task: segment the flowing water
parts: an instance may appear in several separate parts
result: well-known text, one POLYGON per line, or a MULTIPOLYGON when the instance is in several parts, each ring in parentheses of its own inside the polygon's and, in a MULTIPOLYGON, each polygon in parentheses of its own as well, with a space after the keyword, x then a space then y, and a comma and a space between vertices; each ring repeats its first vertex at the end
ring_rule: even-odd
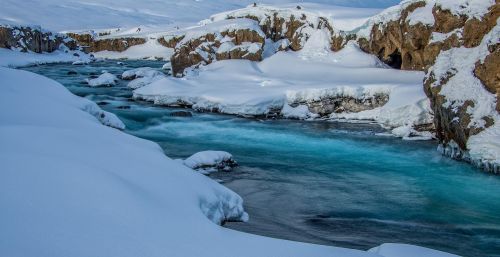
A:
POLYGON ((171 158, 184 158, 201 150, 223 150, 232 153, 241 166, 230 172, 213 173, 213 177, 242 196, 251 220, 247 223, 228 223, 227 227, 234 229, 272 237, 322 244, 356 248, 365 250, 385 242, 411 243, 466 256, 500 256, 500 177, 485 174, 466 164, 443 157, 436 151, 436 142, 409 142, 394 138, 374 135, 384 130, 375 125, 326 122, 305 122, 281 120, 254 120, 219 114, 193 113, 193 117, 171 117, 170 113, 179 109, 156 107, 147 103, 130 101, 131 91, 125 87, 127 82, 123 81, 111 88, 90 88, 81 83, 86 78, 103 70, 116 74, 132 68, 146 66, 159 68, 163 63, 152 61, 127 61, 122 65, 109 61, 82 66, 63 64, 46 65, 23 68, 58 80, 75 94, 86 97, 100 104, 102 108, 118 115, 127 126, 126 132, 158 143, 171 158), (68 75, 68 71, 77 71, 77 75, 68 75))

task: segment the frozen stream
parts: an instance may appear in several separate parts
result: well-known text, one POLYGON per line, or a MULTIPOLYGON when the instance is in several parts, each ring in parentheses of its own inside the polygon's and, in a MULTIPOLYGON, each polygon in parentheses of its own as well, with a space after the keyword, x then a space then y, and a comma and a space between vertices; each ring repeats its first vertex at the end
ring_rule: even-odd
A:
POLYGON ((128 61, 123 65, 108 61, 81 66, 62 64, 45 65, 23 68, 58 80, 74 93, 98 102, 102 108, 117 114, 126 124, 128 133, 157 142, 171 158, 184 158, 200 150, 223 150, 232 153, 241 166, 229 173, 216 173, 212 175, 244 198, 251 220, 247 223, 230 223, 225 226, 238 230, 274 237, 323 244, 365 249, 387 242, 411 243, 467 256, 500 256, 500 177, 484 174, 469 165, 443 157, 435 150, 437 142, 410 142, 390 137, 376 136, 382 130, 378 126, 327 122, 271 121, 250 120, 224 115, 193 113, 193 117, 172 117, 169 113, 177 109, 155 107, 146 103, 130 101, 131 91, 125 87, 126 80, 111 88, 90 88, 80 82, 92 74, 106 70, 117 75, 131 68, 145 66, 160 68, 163 63, 151 61, 128 61), (69 75, 67 71, 76 71, 77 75, 69 75))

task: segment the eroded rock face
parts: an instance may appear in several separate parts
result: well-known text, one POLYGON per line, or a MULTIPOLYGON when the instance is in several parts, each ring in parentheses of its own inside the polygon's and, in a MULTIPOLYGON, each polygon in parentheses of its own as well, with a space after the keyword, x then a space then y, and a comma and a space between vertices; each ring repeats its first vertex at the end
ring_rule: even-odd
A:
MULTIPOLYGON (((435 65, 436 58, 442 53, 453 48, 465 47, 469 48, 478 47, 486 34, 490 32, 497 22, 500 11, 500 1, 497 1, 481 19, 464 15, 457 15, 448 10, 443 10, 440 5, 432 6, 432 15, 434 19, 434 24, 410 23, 407 19, 412 12, 431 3, 424 1, 419 1, 411 4, 402 10, 399 17, 395 20, 374 24, 368 38, 357 38, 358 43, 364 51, 376 55, 386 63, 393 67, 408 70, 425 70, 427 79, 424 83, 424 89, 430 99, 435 118, 434 123, 438 137, 443 144, 454 141, 462 150, 466 150, 468 138, 478 133, 492 125, 495 121, 489 116, 482 117, 484 126, 480 127, 471 126, 471 117, 468 109, 475 106, 473 101, 465 101, 461 106, 451 106, 445 96, 441 94, 441 89, 456 72, 452 69, 448 71, 449 76, 436 82, 431 68, 435 65)), ((500 112, 500 87, 500 56, 498 44, 489 47, 490 54, 485 58, 484 62, 478 61, 475 66, 474 73, 476 77, 480 79, 486 89, 497 96, 497 103, 496 110, 500 112)), ((344 43, 349 35, 332 37, 332 50, 338 50, 342 48, 344 43)))
POLYGON ((237 29, 233 30, 227 30, 216 33, 208 33, 202 36, 188 40, 181 40, 185 37, 172 37, 168 40, 164 40, 166 45, 173 45, 175 42, 175 51, 171 58, 172 69, 174 76, 182 76, 185 69, 197 65, 208 64, 216 60, 239 59, 245 59, 254 61, 258 61, 262 60, 263 45, 265 38, 256 31, 249 29, 237 29))
POLYGON ((75 41, 70 39, 63 35, 45 31, 38 27, 25 27, 21 26, 17 27, 4 26, 0 26, 0 47, 11 49, 18 49, 24 52, 29 51, 38 53, 47 52, 52 52, 59 48, 61 44, 65 45, 71 50, 75 50, 77 46, 75 41))
POLYGON ((341 113, 345 112, 349 113, 358 112, 362 111, 369 110, 385 105, 389 100, 389 96, 384 94, 377 94, 373 96, 369 96, 362 98, 358 98, 342 96, 334 96, 324 97, 320 99, 316 100, 306 101, 295 101, 289 104, 294 107, 301 105, 306 105, 311 113, 317 114, 321 117, 326 117, 333 113, 341 113))
POLYGON ((132 46, 146 43, 146 39, 138 37, 114 38, 110 38, 100 39, 91 34, 83 33, 85 34, 71 33, 67 33, 67 35, 75 40, 83 49, 86 53, 104 51, 114 51, 121 52, 127 49, 132 46))

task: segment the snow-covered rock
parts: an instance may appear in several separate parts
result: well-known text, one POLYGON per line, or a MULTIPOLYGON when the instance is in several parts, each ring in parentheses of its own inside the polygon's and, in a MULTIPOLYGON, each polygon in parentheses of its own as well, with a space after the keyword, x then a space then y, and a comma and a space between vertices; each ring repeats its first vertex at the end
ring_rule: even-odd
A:
POLYGON ((317 114, 311 113, 306 105, 299 105, 295 107, 293 107, 285 103, 281 111, 281 115, 286 118, 295 119, 303 119, 314 118, 320 115, 317 114))
POLYGON ((91 87, 107 86, 111 86, 115 85, 118 80, 118 78, 114 75, 108 72, 104 72, 103 74, 99 75, 99 77, 92 79, 86 79, 87 84, 91 87))
POLYGON ((126 71, 122 73, 121 78, 125 80, 133 80, 129 82, 127 86, 132 89, 136 89, 142 87, 155 81, 164 78, 165 76, 161 71, 148 67, 140 67, 142 68, 138 68, 126 71))
POLYGON ((183 161, 183 164, 190 168, 198 171, 204 174, 220 170, 226 171, 230 171, 234 167, 238 165, 230 153, 222 151, 203 151, 194 154, 183 161))

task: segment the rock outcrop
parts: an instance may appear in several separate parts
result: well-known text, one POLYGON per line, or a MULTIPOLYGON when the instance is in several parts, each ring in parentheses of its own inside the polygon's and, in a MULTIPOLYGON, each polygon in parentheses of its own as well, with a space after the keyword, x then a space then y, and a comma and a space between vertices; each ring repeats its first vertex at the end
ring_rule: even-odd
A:
MULTIPOLYGON (((453 153, 453 158, 461 158, 476 163, 490 162, 495 160, 482 159, 481 155, 472 156, 468 153, 475 147, 468 144, 470 138, 493 126, 499 120, 500 106, 500 62, 499 31, 500 1, 486 0, 482 2, 473 2, 457 6, 452 3, 443 3, 437 0, 403 2, 394 19, 374 18, 367 24, 368 35, 363 33, 338 35, 333 38, 332 50, 340 49, 348 37, 356 39, 363 50, 375 55, 392 67, 407 70, 419 70, 427 72, 424 84, 424 90, 431 101, 437 137, 443 145, 442 149, 457 148, 443 153, 453 153), (492 107, 488 105, 496 101, 496 106, 492 107)), ((489 171, 495 165, 485 165, 489 171)))
POLYGON ((293 107, 300 106, 307 106, 311 113, 316 114, 320 117, 327 117, 333 113, 340 113, 345 112, 349 113, 365 111, 366 110, 370 110, 385 105, 388 101, 390 97, 386 94, 376 94, 371 96, 365 96, 360 98, 356 98, 351 96, 326 96, 319 99, 313 100, 298 100, 292 101, 289 105, 293 107))
POLYGON ((29 51, 38 53, 47 52, 52 52, 58 49, 62 44, 66 46, 71 50, 74 50, 78 47, 75 41, 63 35, 46 31, 39 27, 17 26, 0 26, 0 48, 16 49, 25 52, 29 51))
POLYGON ((246 19, 239 19, 233 21, 210 24, 206 30, 185 31, 178 35, 172 35, 160 38, 159 42, 166 46, 174 46, 175 51, 171 58, 172 71, 175 76, 182 76, 185 69, 190 67, 208 64, 216 60, 239 59, 245 59, 254 61, 258 61, 262 60, 262 56, 265 37, 263 33, 254 21, 246 19))
POLYGON ((146 43, 146 39, 141 37, 125 37, 111 38, 101 37, 97 36, 92 33, 67 33, 67 35, 75 40, 83 49, 87 53, 103 51, 114 51, 121 52, 127 49, 132 46, 146 43))

